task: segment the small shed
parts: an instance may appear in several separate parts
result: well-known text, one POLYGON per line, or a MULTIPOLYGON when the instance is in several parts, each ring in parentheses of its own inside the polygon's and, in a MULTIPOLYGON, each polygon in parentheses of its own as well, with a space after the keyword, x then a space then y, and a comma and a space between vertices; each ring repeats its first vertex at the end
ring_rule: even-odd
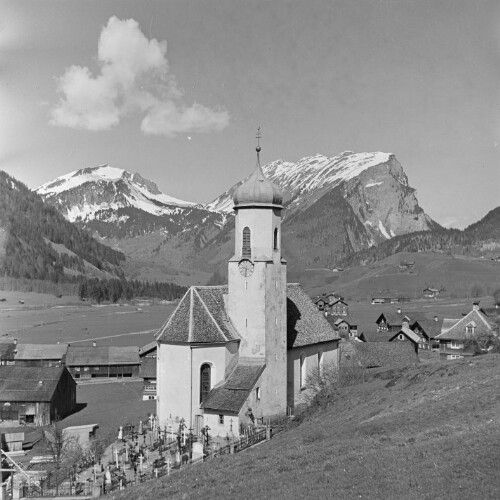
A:
POLYGON ((76 403, 76 384, 68 371, 65 367, 27 367, 15 366, 0 366, 0 419, 5 420, 16 420, 22 423, 32 423, 39 426, 51 424, 57 417, 62 418, 74 410, 76 403))

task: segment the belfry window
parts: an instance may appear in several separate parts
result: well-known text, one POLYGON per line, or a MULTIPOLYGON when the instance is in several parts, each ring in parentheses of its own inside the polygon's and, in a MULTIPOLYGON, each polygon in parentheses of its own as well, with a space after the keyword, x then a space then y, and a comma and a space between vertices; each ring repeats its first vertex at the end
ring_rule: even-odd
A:
POLYGON ((251 233, 250 228, 246 227, 243 229, 242 238, 242 257, 245 258, 251 258, 251 233))
POLYGON ((274 250, 277 250, 278 248, 278 229, 276 228, 274 229, 274 233, 273 246, 274 250))
POLYGON ((200 373, 200 403, 203 403, 206 399, 211 389, 211 368, 210 364, 206 363, 201 366, 200 373))

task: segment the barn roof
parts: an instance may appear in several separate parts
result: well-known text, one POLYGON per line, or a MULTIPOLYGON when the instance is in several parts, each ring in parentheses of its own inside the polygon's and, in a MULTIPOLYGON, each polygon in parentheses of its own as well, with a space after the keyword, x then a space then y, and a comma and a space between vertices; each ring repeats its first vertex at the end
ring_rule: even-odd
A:
MULTIPOLYGON (((240 338, 230 320, 225 307, 224 296, 228 291, 228 286, 213 286, 193 287, 188 290, 175 310, 157 335, 157 340, 167 342, 206 343, 223 343, 240 338)), ((287 284, 287 341, 288 349, 338 339, 339 337, 303 290, 299 284, 287 284)))
POLYGON ((62 360, 64 357, 68 348, 67 344, 22 344, 18 343, 16 347, 16 352, 14 358, 16 360, 30 360, 49 359, 62 360))
POLYGON ((262 364, 249 364, 251 365, 238 364, 222 385, 215 387, 211 390, 202 406, 206 410, 217 412, 222 414, 227 413, 238 414, 263 371, 266 365, 262 364))
POLYGON ((0 366, 0 401, 5 402, 46 402, 51 400, 58 383, 66 367, 28 367, 12 365, 13 366, 0 366))
POLYGON ((444 319, 441 333, 435 337, 440 340, 451 339, 463 340, 479 336, 485 334, 489 334, 493 332, 493 327, 486 318, 486 317, 481 311, 473 309, 464 317, 457 319, 444 319), (474 333, 467 333, 466 328, 469 325, 474 326, 474 333))
POLYGON ((68 349, 66 357, 66 366, 101 365, 136 365, 140 364, 138 346, 76 346, 70 345, 68 349))
POLYGON ((413 365, 419 362, 414 346, 411 342, 363 342, 347 341, 341 344, 341 349, 345 349, 345 345, 351 346, 354 351, 354 358, 351 362, 363 367, 368 368, 387 366, 400 366, 413 365))

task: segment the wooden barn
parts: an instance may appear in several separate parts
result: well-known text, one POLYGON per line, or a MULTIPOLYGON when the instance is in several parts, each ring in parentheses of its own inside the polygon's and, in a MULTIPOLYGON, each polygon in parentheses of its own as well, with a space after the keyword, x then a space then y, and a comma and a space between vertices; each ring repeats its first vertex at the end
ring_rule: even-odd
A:
POLYGON ((70 345, 66 355, 66 366, 75 379, 103 378, 140 377, 140 370, 141 362, 139 356, 139 348, 135 346, 74 346, 70 345))
POLYGON ((76 403, 76 384, 68 370, 64 367, 27 367, 15 366, 0 366, 0 420, 16 420, 22 423, 31 423, 39 426, 50 425, 56 418, 62 418, 74 410, 76 403))

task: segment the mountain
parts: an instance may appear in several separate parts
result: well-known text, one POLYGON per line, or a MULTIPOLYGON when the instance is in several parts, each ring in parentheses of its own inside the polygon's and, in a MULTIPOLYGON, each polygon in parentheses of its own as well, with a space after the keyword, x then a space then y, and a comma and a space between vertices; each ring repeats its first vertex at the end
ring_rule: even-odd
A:
POLYGON ((55 282, 79 275, 102 277, 121 277, 123 273, 120 266, 125 259, 125 255, 98 242, 85 231, 78 228, 66 220, 57 209, 45 203, 39 195, 31 191, 23 184, 0 170, 0 274, 5 276, 55 281, 55 282))
MULTIPOLYGON (((440 227, 420 207, 402 167, 393 154, 346 152, 331 158, 320 155, 306 157, 295 163, 278 160, 263 166, 264 173, 282 188, 285 195, 285 206, 282 237, 285 255, 294 267, 332 266, 341 258, 399 235, 414 231, 424 231, 440 227)), ((138 267, 161 265, 170 272, 176 269, 189 274, 195 269, 211 272, 226 261, 231 254, 234 225, 232 213, 232 195, 243 180, 205 206, 175 199, 160 192, 155 183, 121 169, 105 165, 72 172, 41 186, 36 190, 46 201, 56 206, 69 219, 143 263, 138 267), (144 240, 144 244, 138 243, 137 238, 144 240)))

